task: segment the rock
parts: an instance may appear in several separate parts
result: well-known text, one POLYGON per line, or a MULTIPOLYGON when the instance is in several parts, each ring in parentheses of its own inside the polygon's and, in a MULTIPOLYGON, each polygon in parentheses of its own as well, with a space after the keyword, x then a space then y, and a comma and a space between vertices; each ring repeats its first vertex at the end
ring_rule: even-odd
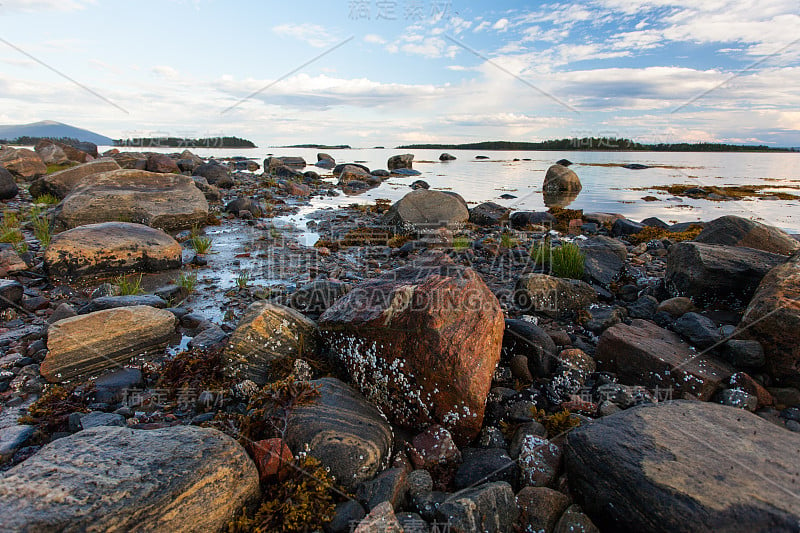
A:
POLYGON ((0 200, 8 200, 13 198, 19 193, 19 189, 14 177, 7 169, 0 167, 0 200))
POLYGON ((533 212, 519 211, 511 214, 510 219, 511 226, 516 229, 524 229, 530 226, 537 226, 539 225, 549 227, 556 223, 555 217, 548 212, 533 212))
POLYGON ((362 505, 355 500, 351 499, 337 505, 334 512, 334 516, 330 523, 327 524, 323 530, 327 533, 351 533, 360 521, 366 516, 366 512, 362 505))
POLYGON ((501 533, 511 531, 518 520, 519 512, 512 488, 507 482, 494 482, 458 492, 449 497, 438 508, 436 515, 439 522, 448 524, 451 533, 473 533, 478 531, 486 533, 501 533))
POLYGON ((147 165, 147 156, 141 153, 133 152, 120 152, 111 156, 118 164, 123 169, 145 170, 147 165))
POLYGON ((242 447, 233 439, 214 429, 185 426, 144 431, 115 427, 98 427, 56 440, 42 448, 37 454, 3 474, 0 483, 0 507, 5 529, 9 531, 155 531, 220 530, 241 511, 242 507, 259 496, 258 472, 242 447))
POLYGON ((415 180, 410 186, 413 190, 424 189, 430 189, 430 186, 426 181, 422 180, 415 180))
POLYGON ((767 373, 777 379, 796 378, 800 370, 800 254, 795 254, 788 262, 773 269, 763 278, 747 308, 738 329, 750 339, 759 341, 763 345, 767 373))
POLYGON ((193 175, 197 176, 204 177, 210 185, 222 188, 230 188, 234 186, 234 181, 230 174, 229 170, 224 166, 217 163, 209 163, 207 164, 202 164, 194 169, 193 175))
POLYGON ((413 450, 411 456, 412 461, 417 468, 421 468, 432 469, 437 466, 456 463, 461 461, 461 455, 460 451, 455 443, 451 434, 448 430, 438 425, 433 425, 423 432, 415 436, 412 441, 413 450))
POLYGON ((212 326, 204 329, 195 335, 189 343, 189 349, 211 349, 211 348, 224 346, 227 342, 229 336, 227 332, 218 326, 212 324, 212 326))
POLYGON ((22 179, 26 181, 32 181, 46 174, 47 170, 46 166, 38 154, 31 150, 23 148, 17 149, 0 150, 0 167, 4 168, 11 173, 14 177, 22 179))
POLYGON ((585 256, 585 269, 584 278, 594 283, 607 287, 620 276, 624 268, 627 257, 627 249, 620 241, 606 236, 599 236, 580 241, 579 246, 585 256))
MULTIPOLYGON (((352 166, 357 167, 365 171, 365 173, 370 174, 370 169, 362 164, 352 163, 346 163, 344 164, 339 164, 334 168, 332 172, 334 176, 339 176, 342 172, 344 168, 348 166, 352 166)), ((388 176, 388 171, 386 175, 388 176)))
POLYGON ((754 413, 758 407, 758 398, 742 390, 736 389, 723 389, 720 394, 720 403, 723 405, 746 410, 754 413))
POLYGON ((330 307, 320 318, 320 328, 334 358, 343 364, 357 387, 399 425, 421 429, 437 422, 452 432, 457 442, 469 441, 476 436, 481 426, 485 403, 495 368, 499 360, 503 331, 503 315, 498 301, 475 271, 455 264, 443 255, 431 254, 410 265, 386 273, 357 287, 330 307))
POLYGON ((324 378, 310 383, 319 388, 320 395, 310 404, 297 407, 290 414, 285 433, 287 442, 294 453, 301 452, 308 444, 311 454, 329 467, 337 482, 347 489, 352 490, 359 484, 372 478, 378 473, 389 456, 392 443, 392 429, 378 410, 350 387, 335 378, 324 378))
POLYGON ((301 169, 306 167, 307 165, 306 161, 301 157, 291 156, 286 156, 282 157, 271 157, 264 160, 264 170, 271 174, 276 167, 284 166, 292 168, 297 168, 301 169))
POLYGON ((696 313, 691 312, 685 314, 677 320, 673 326, 674 330, 692 344, 702 349, 709 348, 717 344, 722 340, 722 336, 716 324, 709 318, 696 313))
POLYGON ((372 480, 362 483, 358 488, 356 496, 365 506, 367 510, 373 510, 381 504, 385 502, 389 503, 395 508, 399 508, 404 502, 408 490, 407 475, 405 470, 401 468, 392 468, 383 472, 372 480))
POLYGON ((383 223, 404 231, 412 231, 442 227, 455 228, 459 227, 469 220, 469 211, 465 201, 459 195, 438 191, 419 189, 407 194, 390 208, 384 216, 383 223))
POLYGON ((165 154, 155 154, 149 154, 147 160, 146 169, 148 172, 161 173, 174 173, 178 174, 181 172, 175 161, 172 158, 165 154))
POLYGON ((657 312, 665 312, 674 317, 679 317, 685 314, 697 310, 694 304, 689 298, 683 297, 676 297, 664 301, 660 303, 657 309, 657 312))
POLYGON ((470 212, 469 222, 482 226, 496 226, 508 221, 511 210, 492 202, 485 202, 473 208, 470 212))
POLYGON ((110 171, 119 170, 120 166, 113 159, 107 158, 103 158, 53 173, 43 177, 31 184, 30 189, 32 196, 37 197, 46 194, 50 194, 59 199, 65 198, 80 181, 84 178, 91 175, 110 171))
POLYGON ((573 430, 567 437, 566 466, 570 487, 584 509, 602 527, 614 531, 731 531, 754 530, 791 531, 796 528, 800 515, 796 499, 787 496, 786 489, 797 485, 800 473, 797 457, 800 450, 800 437, 744 411, 710 403, 676 401, 630 409, 573 430))
POLYGON ((553 533, 571 533, 575 532, 588 533, 600 533, 600 531, 586 514, 581 511, 579 506, 575 505, 571 505, 563 514, 554 528, 553 533))
POLYGON ((126 421, 124 417, 118 414, 94 411, 80 417, 80 424, 83 430, 105 426, 126 427, 126 421))
POLYGON ((452 161, 457 159, 456 157, 448 153, 442 153, 439 157, 440 162, 441 161, 452 161))
POLYGON ((567 167, 573 164, 572 162, 566 159, 562 159, 558 161, 557 160, 556 164, 559 165, 566 167, 567 167))
POLYGON ((525 437, 521 444, 520 453, 517 460, 522 473, 522 479, 527 486, 540 487, 552 485, 558 474, 562 458, 562 450, 556 445, 546 439, 532 435, 525 437))
POLYGON ((694 240, 700 243, 745 247, 783 255, 791 255, 800 248, 800 243, 778 228, 736 216, 728 215, 706 223, 703 230, 694 240))
POLYGON ((678 335, 647 321, 637 319, 632 321, 631 325, 619 324, 605 331, 601 337, 597 347, 596 358, 599 369, 616 373, 621 383, 633 385, 642 385, 663 390, 671 388, 677 393, 689 393, 705 401, 709 400, 713 395, 731 375, 734 371, 728 365, 708 355, 700 355, 682 341, 678 335))
POLYGON ((522 489, 516 496, 517 502, 520 509, 520 520, 524 531, 539 531, 547 533, 552 532, 561 516, 569 506, 571 501, 570 497, 558 491, 545 487, 528 487, 522 489))
POLYGON ((40 142, 35 147, 35 151, 41 158, 45 165, 62 165, 70 161, 65 152, 61 147, 50 142, 40 142))
POLYGON ((552 404, 557 405, 567 401, 576 396, 580 395, 589 376, 596 371, 596 363, 589 355, 577 348, 570 348, 563 351, 556 356, 559 363, 554 376, 546 385, 545 390, 548 401, 552 404))
POLYGON ((533 311, 554 317, 569 312, 575 312, 585 309, 591 304, 597 301, 597 294, 591 286, 581 281, 564 279, 544 274, 525 274, 517 280, 514 296, 515 301, 520 308, 527 311, 533 311))
POLYGON ((263 212, 261 205, 257 200, 250 198, 238 198, 228 203, 225 207, 225 211, 239 217, 241 212, 245 211, 254 217, 258 218, 262 216, 263 212))
POLYGON ((252 444, 253 458, 259 473, 261 482, 282 482, 285 478, 292 470, 290 465, 294 459, 293 455, 287 444, 281 438, 274 438, 258 441, 252 444))
POLYGON ((248 379, 260 385, 283 377, 280 369, 295 359, 307 356, 315 356, 318 342, 317 326, 312 321, 293 309, 266 301, 253 303, 246 311, 231 337, 225 353, 225 374, 238 380, 248 379))
POLYGON ((89 274, 137 271, 147 271, 152 272, 180 268, 182 263, 182 246, 165 232, 143 225, 118 222, 108 222, 81 226, 55 235, 45 251, 44 258, 45 267, 51 275, 62 276, 81 276, 89 274))
POLYGON ((457 490, 469 488, 492 482, 507 482, 512 486, 516 485, 519 475, 519 469, 516 462, 509 457, 505 450, 496 448, 479 449, 467 448, 464 452, 464 460, 455 473, 454 484, 457 490))
POLYGON ((758 368, 763 367, 766 361, 763 346, 758 341, 746 340, 736 340, 732 339, 727 341, 722 348, 722 354, 725 359, 735 367, 740 368, 758 368))
POLYGON ((62 202, 55 221, 56 229, 68 229, 83 225, 113 221, 134 222, 165 230, 189 229, 196 225, 204 225, 208 216, 208 203, 203 194, 189 177, 175 174, 162 174, 133 170, 118 170, 88 176, 82 179, 62 202))
POLYGON ((659 304, 657 299, 649 295, 644 295, 632 303, 627 306, 628 314, 629 318, 635 318, 651 320, 655 315, 658 310, 659 304))
POLYGON ((412 169, 414 156, 413 154, 405 154, 403 155, 396 155, 389 158, 387 162, 387 167, 389 171, 393 171, 399 169, 412 169))
POLYGON ((79 310, 78 314, 83 315, 99 311, 126 307, 147 306, 159 309, 165 309, 168 303, 160 297, 155 295, 121 295, 119 296, 102 296, 95 298, 79 310))
POLYGON ((305 314, 309 314, 320 315, 331 306, 340 298, 349 292, 353 288, 350 284, 342 282, 329 280, 316 280, 300 288, 291 295, 289 305, 293 308, 305 314))
POLYGON ((392 170, 392 174, 396 174, 402 176, 420 176, 423 174, 419 170, 415 170, 411 168, 397 168, 392 170))
POLYGON ((706 307, 714 305, 724 305, 736 308, 743 307, 750 301, 764 276, 773 268, 785 262, 786 258, 781 255, 747 248, 690 242, 682 242, 671 247, 669 251, 665 281, 668 289, 673 296, 687 296, 696 304, 706 307))
POLYGON ((395 515, 392 505, 388 502, 384 502, 371 511, 354 529, 354 533, 371 533, 375 532, 388 533, 403 533, 403 529, 395 515))
POLYGON ((106 310, 62 320, 49 326, 47 346, 49 352, 40 367, 41 375, 51 382, 62 382, 78 377, 85 377, 97 374, 103 370, 123 364, 138 356, 163 349, 175 332, 176 320, 172 313, 146 306, 138 306, 106 310))
POLYGON ((646 226, 624 218, 620 218, 613 223, 612 230, 612 235, 615 237, 623 237, 636 234, 642 231, 646 226))
MULTIPOLYGON (((35 431, 35 426, 25 425, 12 425, 4 427, 0 427, 0 462, 13 457, 14 453, 28 441, 33 435, 35 431)), ((3 506, 0 502, 0 508, 3 506)))
POLYGON ((581 191, 582 187, 580 180, 575 172, 564 166, 557 164, 550 167, 546 174, 543 185, 543 191, 546 193, 565 192, 563 191, 576 192, 581 191))
POLYGON ((83 163, 91 161, 99 156, 96 145, 88 142, 70 142, 69 144, 48 139, 42 139, 36 145, 35 150, 40 156, 44 160, 45 155, 52 154, 55 158, 59 158, 59 152, 64 154, 68 161, 83 163), (54 150, 55 147, 58 151, 54 150))
POLYGON ((623 163, 622 168, 633 170, 637 170, 648 169, 652 167, 646 165, 635 163, 631 164, 624 164, 623 163))
POLYGON ((11 307, 18 306, 22 301, 24 290, 24 286, 19 282, 15 280, 0 279, 0 309, 4 309, 11 307))
POLYGON ((536 325, 526 321, 513 319, 506 319, 502 346, 504 358, 509 359, 520 355, 526 358, 529 370, 534 377, 544 378, 551 375, 557 353, 556 345, 549 335, 536 325))
POLYGON ((318 152, 317 157, 318 162, 325 161, 335 162, 335 158, 330 155, 326 153, 319 153, 318 152))

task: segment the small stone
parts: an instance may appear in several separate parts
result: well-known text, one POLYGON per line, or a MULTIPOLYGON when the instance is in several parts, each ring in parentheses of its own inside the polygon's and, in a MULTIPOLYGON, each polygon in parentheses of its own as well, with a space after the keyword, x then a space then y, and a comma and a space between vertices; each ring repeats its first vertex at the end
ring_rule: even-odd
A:
POLYGON ((571 505, 563 514, 554 528, 554 533, 572 533, 576 532, 587 533, 600 533, 600 531, 586 514, 582 512, 578 505, 571 505))
POLYGON ((92 412, 80 417, 80 425, 84 430, 96 427, 109 426, 126 427, 126 421, 124 417, 118 414, 98 412, 92 412))
POLYGON ((551 532, 560 518, 571 502, 570 497, 558 491, 545 487, 525 487, 516 496, 521 513, 521 522, 524 531, 536 531, 551 532))
POLYGON ((520 454, 517 461, 522 472, 522 479, 527 485, 538 487, 551 485, 557 477, 562 458, 562 449, 546 439, 532 435, 528 435, 523 439, 520 449, 520 454))
POLYGON ((414 470, 407 475, 407 481, 409 493, 412 496, 431 492, 433 489, 433 481, 430 473, 426 470, 422 469, 414 470))
POLYGON ((427 429, 426 431, 415 436, 412 442, 414 451, 417 453, 412 456, 412 460, 418 468, 426 468, 438 465, 458 462, 462 459, 460 452, 448 430, 438 425, 434 425, 427 429))

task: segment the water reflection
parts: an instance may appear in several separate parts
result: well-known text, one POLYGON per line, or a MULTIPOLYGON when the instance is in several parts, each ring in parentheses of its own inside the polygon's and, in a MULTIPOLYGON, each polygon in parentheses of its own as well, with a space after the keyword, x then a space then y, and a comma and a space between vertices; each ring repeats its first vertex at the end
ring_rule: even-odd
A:
POLYGON ((549 208, 552 207, 565 208, 575 201, 579 195, 581 191, 543 191, 543 197, 545 206, 549 208))

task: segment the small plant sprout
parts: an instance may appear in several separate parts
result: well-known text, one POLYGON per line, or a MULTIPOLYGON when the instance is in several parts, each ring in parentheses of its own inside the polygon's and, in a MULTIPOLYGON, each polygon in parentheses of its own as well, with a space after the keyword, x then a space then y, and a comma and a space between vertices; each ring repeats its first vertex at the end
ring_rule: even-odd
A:
POLYGON ((211 249, 212 245, 212 239, 208 237, 198 235, 193 237, 192 237, 190 241, 192 246, 197 253, 198 254, 203 255, 209 253, 211 249))
POLYGON ((142 278, 142 274, 139 274, 138 277, 132 276, 119 276, 114 281, 114 285, 118 287, 120 296, 140 295, 144 292, 141 286, 142 278))
POLYGON ((60 203, 60 200, 55 196, 51 194, 47 193, 37 197, 34 200, 34 204, 45 205, 56 205, 60 203))
POLYGON ((5 243, 9 243, 13 245, 18 245, 25 240, 20 228, 20 223, 16 212, 10 211, 4 211, 2 222, 0 222, 0 242, 5 243))
POLYGON ((250 275, 248 271, 242 269, 239 273, 236 279, 236 284, 239 289, 245 289, 250 281, 250 275))
POLYGON ((462 235, 460 236, 456 236, 453 240, 453 250, 464 250, 470 247, 471 242, 468 236, 462 235))
POLYGON ((518 244, 518 240, 514 238, 510 232, 503 232, 501 236, 501 247, 509 249, 516 247, 518 244))
POLYGON ((176 279, 176 284, 183 288, 187 293, 191 294, 195 289, 197 284, 198 278, 196 273, 189 273, 181 272, 177 280, 176 279))

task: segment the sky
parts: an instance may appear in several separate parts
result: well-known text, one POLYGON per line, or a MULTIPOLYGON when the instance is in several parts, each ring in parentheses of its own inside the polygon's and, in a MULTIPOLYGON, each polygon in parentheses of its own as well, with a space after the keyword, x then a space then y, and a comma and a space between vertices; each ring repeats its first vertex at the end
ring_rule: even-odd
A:
POLYGON ((363 147, 498 140, 533 141, 591 136, 632 138, 640 142, 719 142, 800 147, 800 3, 796 0, 599 0, 548 2, 480 2, 468 0, 223 1, 211 0, 0 0, 0 124, 20 124, 52 119, 116 138, 149 136, 208 137, 227 135, 248 138, 263 146, 303 143, 342 144, 363 147))

